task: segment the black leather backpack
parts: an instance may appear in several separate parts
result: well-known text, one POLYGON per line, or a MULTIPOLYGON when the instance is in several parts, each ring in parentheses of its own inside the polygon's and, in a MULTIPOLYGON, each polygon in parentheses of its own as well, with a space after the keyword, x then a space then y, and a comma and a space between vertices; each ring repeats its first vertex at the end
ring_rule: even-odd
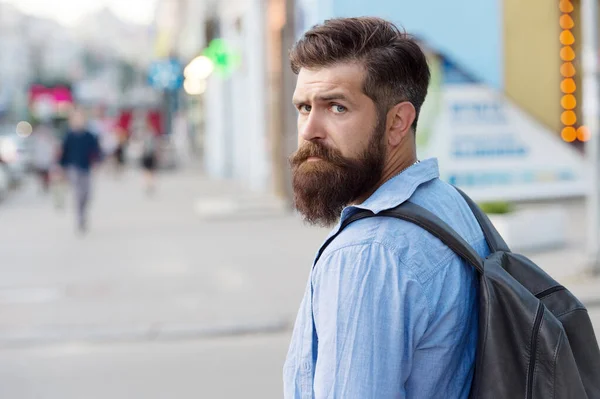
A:
MULTIPOLYGON (((482 259, 458 234, 439 218, 427 210, 410 202, 406 202, 395 208, 375 214, 365 210, 353 215, 342 224, 340 231, 352 222, 369 217, 394 217, 416 224, 435 236, 474 267, 479 273, 480 296, 479 301, 479 335, 473 384, 470 397, 486 399, 571 399, 600 398, 600 351, 587 310, 575 296, 526 257, 511 252, 488 218, 470 198, 458 190, 465 199, 480 224, 491 252, 487 259, 482 259)), ((337 234, 327 240, 320 253, 335 238, 337 234)))

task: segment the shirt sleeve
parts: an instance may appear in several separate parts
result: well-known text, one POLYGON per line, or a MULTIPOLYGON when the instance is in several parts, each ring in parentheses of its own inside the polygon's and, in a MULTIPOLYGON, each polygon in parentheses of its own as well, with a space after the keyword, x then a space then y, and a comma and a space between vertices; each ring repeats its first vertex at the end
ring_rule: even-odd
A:
POLYGON ((380 244, 370 244, 348 246, 334 251, 317 264, 313 276, 313 315, 318 342, 317 361, 314 380, 314 393, 316 399, 342 398, 347 399, 397 399, 406 397, 405 384, 411 372, 414 352, 428 325, 429 310, 422 286, 411 274, 406 266, 402 264, 397 254, 380 244))

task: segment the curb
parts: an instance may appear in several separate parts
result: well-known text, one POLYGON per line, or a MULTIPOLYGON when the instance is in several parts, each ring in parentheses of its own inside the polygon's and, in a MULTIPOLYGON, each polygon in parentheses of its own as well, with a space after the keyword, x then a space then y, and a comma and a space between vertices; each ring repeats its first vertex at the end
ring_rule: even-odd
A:
POLYGON ((231 196, 217 197, 207 199, 199 199, 194 202, 194 211, 196 215, 205 220, 235 220, 241 217, 257 217, 280 216, 291 214, 284 201, 276 198, 245 197, 239 198, 235 198, 231 196))
POLYGON ((79 342, 94 343, 131 342, 151 341, 161 342, 217 338, 275 334, 290 331, 292 327, 291 321, 282 319, 262 323, 232 324, 227 324, 211 326, 190 324, 170 325, 153 324, 144 326, 116 328, 98 327, 83 327, 79 326, 52 328, 34 331, 15 331, 0 332, 0 348, 36 346, 79 342))

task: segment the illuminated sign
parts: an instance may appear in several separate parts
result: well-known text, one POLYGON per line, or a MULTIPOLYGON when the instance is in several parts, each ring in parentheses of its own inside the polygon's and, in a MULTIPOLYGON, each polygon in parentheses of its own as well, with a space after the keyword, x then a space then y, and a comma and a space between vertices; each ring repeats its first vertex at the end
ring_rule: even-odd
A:
POLYGON ((559 23, 562 30, 559 37, 562 47, 560 51, 560 56, 562 63, 560 69, 562 79, 560 87, 562 93, 561 104, 562 109, 561 118, 561 122, 563 126, 561 133, 562 139, 567 142, 582 141, 587 141, 589 138, 589 130, 584 126, 578 126, 576 111, 577 103, 575 95, 577 88, 574 78, 577 72, 573 62, 576 56, 573 46, 575 42, 575 38, 572 31, 575 25, 573 18, 571 17, 574 7, 570 0, 559 0, 559 7, 562 14, 559 20, 559 23))

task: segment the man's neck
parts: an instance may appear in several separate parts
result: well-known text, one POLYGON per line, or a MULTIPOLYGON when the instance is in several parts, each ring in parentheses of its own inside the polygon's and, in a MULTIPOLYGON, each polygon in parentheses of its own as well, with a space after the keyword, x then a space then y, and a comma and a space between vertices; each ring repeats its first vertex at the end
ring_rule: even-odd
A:
POLYGON ((386 182, 402 172, 414 164, 417 160, 416 154, 411 152, 407 154, 402 154, 395 159, 388 163, 383 172, 382 177, 378 183, 377 188, 378 188, 386 182))
POLYGON ((378 189, 389 180, 393 178, 411 166, 418 160, 415 152, 404 152, 406 153, 397 154, 390 159, 386 164, 382 173, 382 176, 372 190, 358 198, 354 203, 359 204, 366 200, 378 189))

